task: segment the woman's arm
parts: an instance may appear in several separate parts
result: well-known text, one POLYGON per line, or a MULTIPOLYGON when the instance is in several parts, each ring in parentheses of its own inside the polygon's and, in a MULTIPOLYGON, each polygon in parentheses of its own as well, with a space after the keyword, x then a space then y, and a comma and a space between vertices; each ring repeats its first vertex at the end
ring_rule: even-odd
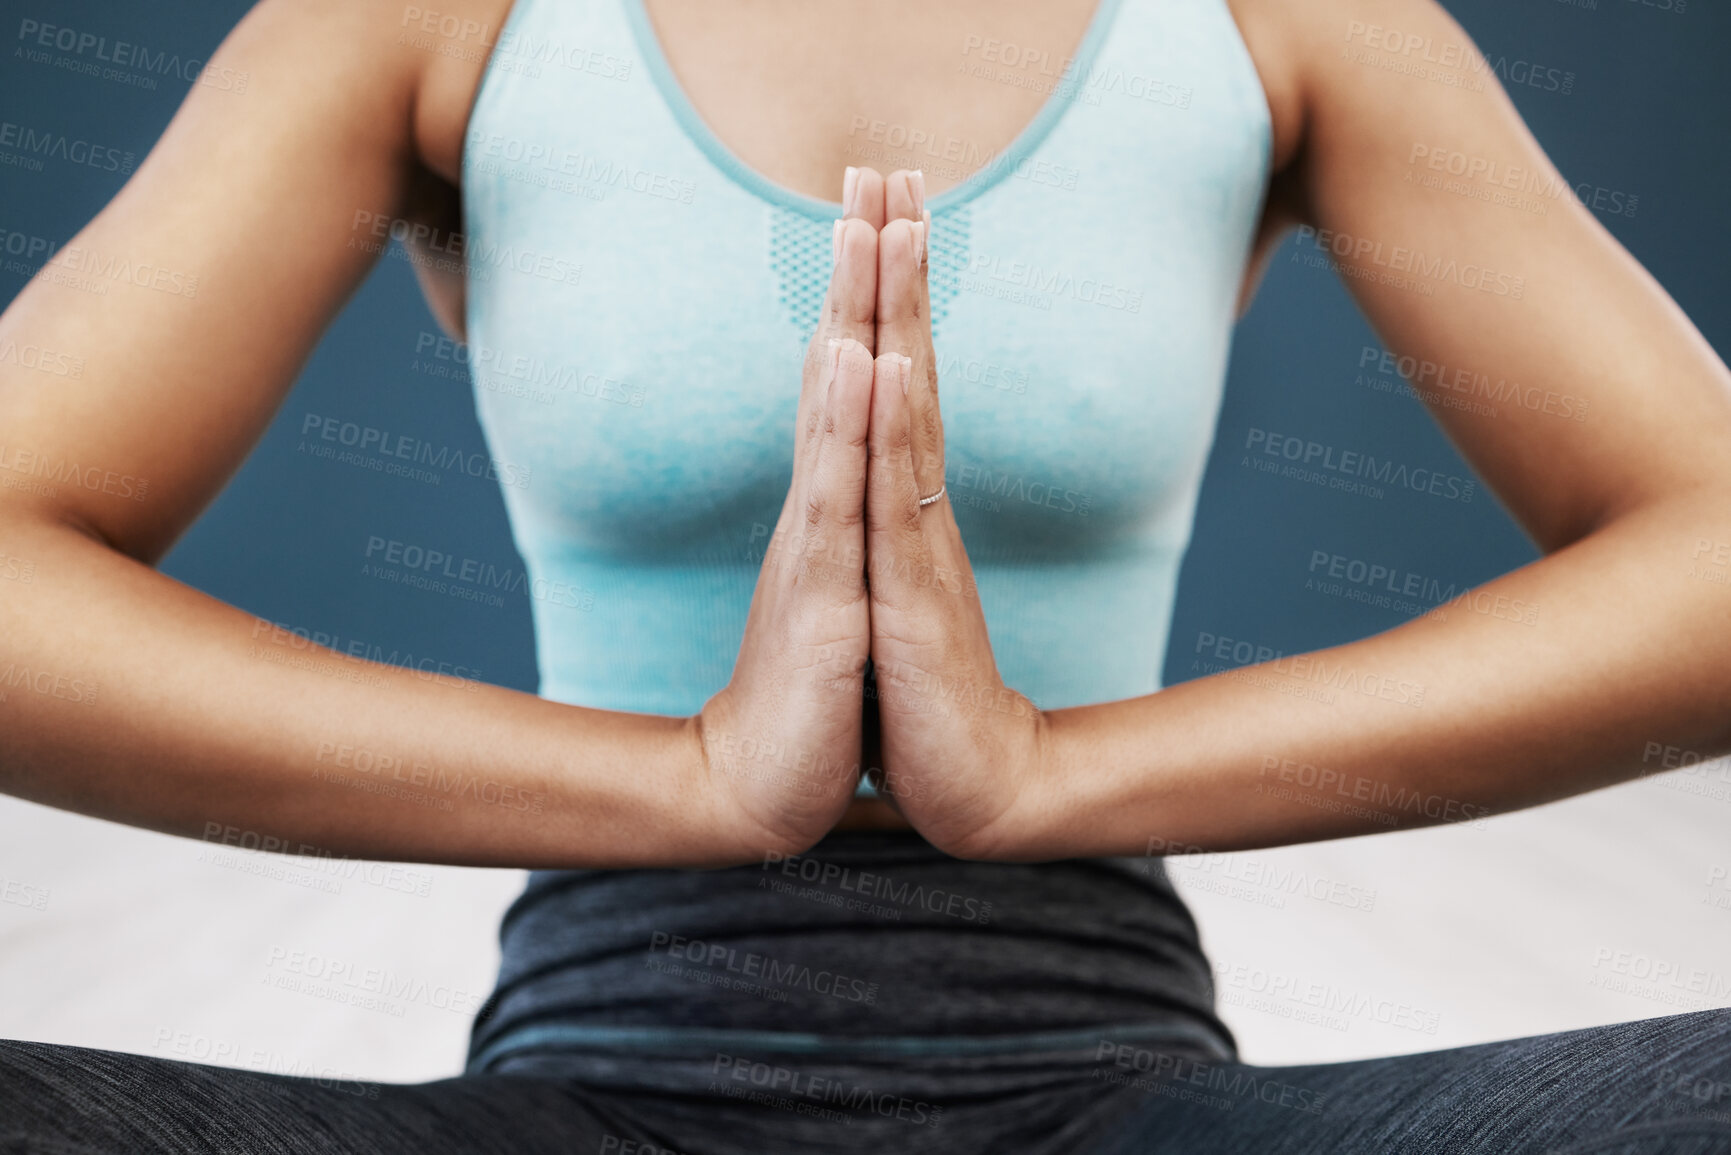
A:
MULTIPOLYGON (((410 212, 427 163, 453 176, 478 66, 455 97, 447 58, 398 42, 405 9, 384 0, 265 0, 232 34, 213 62, 251 75, 244 95, 196 86, 157 147, 119 196, 38 275, 0 319, 0 346, 53 351, 52 359, 0 357, 0 549, 10 561, 0 578, 0 789, 38 802, 168 832, 294 851, 481 865, 558 866, 707 865, 746 860, 800 839, 756 823, 776 816, 741 809, 745 786, 716 765, 700 721, 580 709, 453 677, 381 665, 334 653, 175 582, 150 568, 230 478, 273 416, 316 340, 377 259, 376 221, 410 212), (108 276, 118 266, 150 274, 108 276)), ((732 717, 746 730, 760 725, 759 695, 735 692, 732 717)), ((757 681, 775 684, 781 656, 758 658, 757 681)), ((798 594, 789 611, 808 612, 810 595, 798 594)))
POLYGON ((1451 381, 1416 380, 1437 420, 1548 556, 1478 589, 1463 603, 1360 642, 1191 681, 1144 698, 1046 715, 1050 822, 1034 822, 1010 842, 1012 854, 1160 851, 1164 847, 1250 848, 1457 820, 1552 800, 1636 776, 1654 743, 1716 755, 1731 749, 1731 593, 1720 583, 1731 555, 1731 374, 1669 296, 1569 193, 1462 30, 1430 0, 1340 0, 1296 7, 1259 1, 1259 25, 1279 30, 1301 94, 1304 138, 1290 176, 1310 225, 1300 239, 1334 256, 1349 288, 1390 349, 1425 363, 1517 382, 1541 404, 1500 404, 1493 417, 1446 405, 1451 381), (1514 180, 1550 193, 1542 215, 1426 186, 1425 177, 1469 165, 1478 182, 1514 180), (1543 398, 1585 398, 1584 421, 1543 398))
MULTIPOLYGON (((934 383, 916 371, 910 449, 872 464, 882 532, 871 537, 874 631, 915 654, 899 672, 874 636, 889 778, 934 798, 903 800, 911 822, 936 843, 963 857, 1016 859, 1262 847, 1466 819, 1577 794, 1637 775, 1649 750, 1681 746, 1707 757, 1731 747, 1731 374, 1670 298, 1568 192, 1462 30, 1429 0, 1326 0, 1321 5, 1245 0, 1239 6, 1281 128, 1298 109, 1297 146, 1275 185, 1276 215, 1297 214, 1305 243, 1336 259, 1348 286, 1391 350, 1429 366, 1416 381, 1445 430, 1548 555, 1427 616, 1354 644, 1239 668, 1122 702, 1041 712, 999 680, 947 503, 916 511, 906 495, 931 489, 906 480, 943 462, 934 383), (1475 174, 1556 191, 1540 215, 1430 186, 1431 157, 1476 159, 1475 174), (1486 415, 1448 406, 1457 370, 1520 384, 1522 396, 1486 415), (960 577, 953 592, 880 582, 880 554, 886 565, 936 559, 960 577)), ((930 366, 928 334, 881 345, 930 366)), ((1247 662, 1230 644, 1197 657, 1226 666, 1247 662)), ((1287 445, 1240 447, 1284 465, 1287 445)))
POLYGON ((329 652, 182 585, 151 568, 233 474, 268 424, 319 336, 378 258, 372 219, 398 217, 418 176, 417 103, 432 54, 394 45, 400 5, 346 0, 266 0, 239 25, 212 61, 251 75, 244 94, 196 86, 159 143, 119 196, 41 271, 0 319, 0 345, 33 346, 76 358, 75 378, 0 362, 0 543, 31 570, 30 582, 0 582, 0 789, 38 802, 178 834, 327 853, 497 866, 715 859, 730 850, 690 804, 702 765, 685 721, 581 711, 494 687, 367 662, 329 652), (144 278, 103 276, 117 264, 154 271, 144 278))

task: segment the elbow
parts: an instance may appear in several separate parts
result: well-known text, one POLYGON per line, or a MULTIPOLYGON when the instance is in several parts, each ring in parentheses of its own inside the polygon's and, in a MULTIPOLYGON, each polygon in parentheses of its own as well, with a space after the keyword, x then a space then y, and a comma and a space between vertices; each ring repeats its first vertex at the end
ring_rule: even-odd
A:
POLYGON ((11 558, 9 550, 0 550, 0 568, 16 561, 18 566, 34 569, 37 559, 57 542, 83 540, 146 565, 154 566, 164 551, 155 552, 128 547, 104 529, 98 521, 76 507, 57 499, 36 494, 26 494, 21 498, 11 494, 0 498, 0 541, 30 553, 30 557, 11 558))

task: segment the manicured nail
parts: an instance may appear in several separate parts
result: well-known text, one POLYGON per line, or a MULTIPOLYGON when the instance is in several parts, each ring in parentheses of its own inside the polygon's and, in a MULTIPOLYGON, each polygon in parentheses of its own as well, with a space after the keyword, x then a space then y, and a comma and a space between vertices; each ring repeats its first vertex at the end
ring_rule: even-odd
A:
POLYGON ((925 193, 925 186, 923 170, 914 170, 907 178, 909 189, 912 196, 915 213, 918 217, 924 213, 925 193))
POLYGON ((834 224, 832 244, 832 265, 839 265, 843 240, 843 231, 845 227, 845 220, 837 219, 834 224))
POLYGON ((844 216, 852 215, 855 210, 855 197, 857 193, 859 171, 857 167, 850 166, 845 169, 842 197, 842 211, 844 216))
POLYGON ((911 359, 905 355, 897 355, 897 374, 902 393, 906 396, 909 390, 911 381, 911 359))
POLYGON ((923 265, 925 260, 926 244, 926 223, 922 221, 913 225, 914 241, 914 264, 916 273, 923 265))

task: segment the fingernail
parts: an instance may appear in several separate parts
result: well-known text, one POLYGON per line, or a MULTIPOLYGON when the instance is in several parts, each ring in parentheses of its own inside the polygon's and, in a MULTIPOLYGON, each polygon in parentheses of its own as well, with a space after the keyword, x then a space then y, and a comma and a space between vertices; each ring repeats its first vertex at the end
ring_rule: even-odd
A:
POLYGON ((925 199, 925 186, 923 170, 914 170, 908 177, 908 186, 913 199, 915 215, 923 215, 925 199))
POLYGON ((834 224, 832 243, 832 265, 839 265, 842 248, 843 232, 845 225, 845 220, 837 219, 834 224))
POLYGON ((914 263, 916 272, 924 265, 926 246, 926 225, 923 221, 913 225, 914 239, 914 263))
POLYGON ((897 366, 898 378, 902 393, 906 396, 909 390, 911 381, 911 359, 905 355, 897 355, 897 366))
POLYGON ((844 216, 851 215, 855 210, 854 202, 857 191, 859 171, 857 167, 848 166, 845 170, 842 197, 842 211, 844 216))

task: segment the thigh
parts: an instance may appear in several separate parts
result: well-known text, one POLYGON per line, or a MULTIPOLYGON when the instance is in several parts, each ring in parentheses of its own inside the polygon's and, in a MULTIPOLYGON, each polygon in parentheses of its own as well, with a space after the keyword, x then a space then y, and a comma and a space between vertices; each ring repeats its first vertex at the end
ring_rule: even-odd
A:
POLYGON ((1435 1052, 1356 1062, 1272 1068, 1233 1064, 1166 1064, 1148 1072, 1118 1071, 1114 1081, 1139 1089, 1138 1101, 1111 1126, 1093 1155, 1211 1155, 1253 1151, 1261 1155, 1508 1155, 1545 1152, 1560 1155, 1726 1155, 1731 1152, 1731 1010, 1715 1010, 1435 1052))
POLYGON ((517 1076, 476 1076, 412 1085, 296 1078, 96 1050, 0 1040, 0 1152, 4 1155, 186 1155, 190 1153, 320 1155, 556 1155, 617 1149, 634 1136, 591 1095, 572 1084, 517 1076))

